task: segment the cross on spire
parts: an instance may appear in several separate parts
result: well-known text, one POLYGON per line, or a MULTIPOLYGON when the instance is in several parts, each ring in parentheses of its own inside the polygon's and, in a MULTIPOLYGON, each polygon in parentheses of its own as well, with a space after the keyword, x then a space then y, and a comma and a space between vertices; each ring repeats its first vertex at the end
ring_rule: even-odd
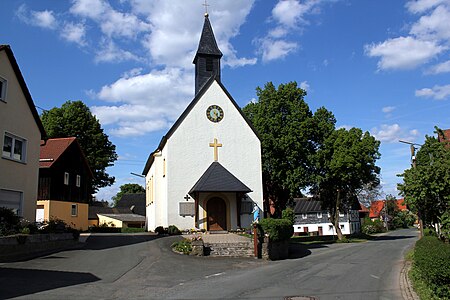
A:
POLYGON ((205 16, 208 16, 208 6, 211 6, 207 4, 207 0, 205 0, 204 3, 205 4, 201 4, 205 7, 205 16))
POLYGON ((222 145, 221 143, 218 143, 217 138, 214 138, 214 143, 210 143, 209 145, 210 147, 214 147, 214 161, 218 161, 218 148, 223 146, 222 145))

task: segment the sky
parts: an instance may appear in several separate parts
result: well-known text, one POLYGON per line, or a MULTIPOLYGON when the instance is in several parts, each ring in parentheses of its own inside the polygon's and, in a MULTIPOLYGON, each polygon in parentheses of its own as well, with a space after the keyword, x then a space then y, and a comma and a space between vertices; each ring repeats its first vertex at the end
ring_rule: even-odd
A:
MULTIPOLYGON (((334 113, 338 127, 357 127, 369 132, 381 142, 380 151, 381 182, 383 193, 397 195, 396 185, 402 180, 397 176, 410 166, 410 150, 408 145, 399 143, 399 139, 421 144, 427 135, 434 135, 434 125, 445 130, 450 127, 450 0, 416 0, 410 1, 374 0, 208 0, 208 13, 219 47, 223 53, 222 64, 222 82, 241 108, 257 98, 255 89, 270 81, 277 85, 294 81, 308 92, 305 100, 313 111, 323 106, 334 113)), ((144 185, 144 179, 130 173, 141 174, 148 156, 158 145, 160 140, 194 97, 194 67, 192 63, 198 44, 204 20, 205 0, 74 0, 70 1, 2 0, 0 4, 0 44, 10 44, 39 112, 60 106, 68 100, 81 100, 92 110, 116 148, 119 159, 106 171, 117 179, 113 186, 100 189, 96 196, 100 200, 108 200, 118 192, 120 185, 131 182, 144 185)))

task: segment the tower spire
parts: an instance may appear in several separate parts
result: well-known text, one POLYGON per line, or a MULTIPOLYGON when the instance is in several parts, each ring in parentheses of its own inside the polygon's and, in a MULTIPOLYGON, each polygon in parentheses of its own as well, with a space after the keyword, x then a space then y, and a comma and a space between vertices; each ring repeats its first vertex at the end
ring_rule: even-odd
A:
POLYGON ((208 13, 205 13, 205 18, 203 27, 199 43, 198 49, 194 58, 193 63, 195 66, 195 95, 208 80, 210 78, 214 76, 220 81, 220 60, 223 54, 218 47, 213 31, 212 27, 210 23, 208 13))

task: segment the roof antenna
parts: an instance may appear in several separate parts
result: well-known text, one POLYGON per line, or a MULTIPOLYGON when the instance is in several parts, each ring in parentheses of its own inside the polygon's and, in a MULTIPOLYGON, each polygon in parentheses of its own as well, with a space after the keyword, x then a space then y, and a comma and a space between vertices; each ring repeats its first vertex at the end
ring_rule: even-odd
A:
POLYGON ((204 1, 204 4, 201 5, 205 6, 205 17, 208 17, 209 16, 208 11, 208 6, 211 6, 207 4, 207 0, 204 1))

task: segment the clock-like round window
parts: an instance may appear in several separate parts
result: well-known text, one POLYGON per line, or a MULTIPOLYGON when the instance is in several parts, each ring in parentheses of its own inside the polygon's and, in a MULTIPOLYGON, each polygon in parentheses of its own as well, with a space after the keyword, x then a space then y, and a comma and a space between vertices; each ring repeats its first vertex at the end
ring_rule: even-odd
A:
POLYGON ((217 105, 210 105, 206 111, 207 118, 211 121, 216 123, 221 121, 222 120, 224 115, 223 111, 221 107, 217 105))

